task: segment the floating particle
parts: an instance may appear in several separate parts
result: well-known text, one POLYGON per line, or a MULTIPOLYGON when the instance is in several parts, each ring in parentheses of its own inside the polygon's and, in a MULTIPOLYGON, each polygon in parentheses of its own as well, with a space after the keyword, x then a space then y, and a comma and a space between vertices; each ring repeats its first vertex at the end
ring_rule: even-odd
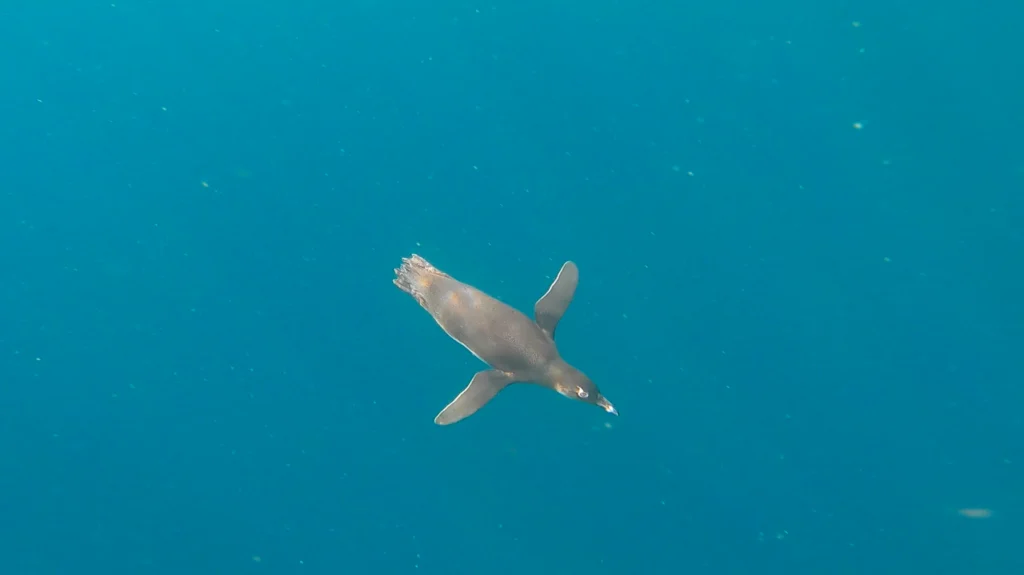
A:
POLYGON ((993 513, 991 509, 983 508, 963 508, 956 511, 960 516, 973 519, 986 519, 991 517, 993 513))

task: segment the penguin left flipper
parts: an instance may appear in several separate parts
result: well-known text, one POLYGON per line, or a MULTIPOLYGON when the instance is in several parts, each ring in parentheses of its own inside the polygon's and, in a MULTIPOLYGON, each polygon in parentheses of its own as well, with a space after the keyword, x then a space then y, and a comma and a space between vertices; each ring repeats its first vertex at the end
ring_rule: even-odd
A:
POLYGON ((562 267, 558 275, 548 290, 535 304, 535 320, 539 327, 553 340, 558 322, 564 314, 572 300, 579 280, 579 274, 577 266, 571 261, 567 261, 562 267))
POLYGON ((439 425, 448 425, 459 421, 473 414, 498 394, 505 387, 514 382, 511 376, 504 372, 492 369, 478 372, 464 390, 436 416, 434 422, 439 425))

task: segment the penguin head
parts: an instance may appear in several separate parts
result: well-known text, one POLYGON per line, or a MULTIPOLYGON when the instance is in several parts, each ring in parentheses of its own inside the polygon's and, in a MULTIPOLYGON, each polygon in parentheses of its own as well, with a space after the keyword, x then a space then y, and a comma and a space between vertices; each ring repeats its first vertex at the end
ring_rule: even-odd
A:
POLYGON ((580 370, 572 369, 567 371, 557 383, 558 390, 564 395, 573 399, 598 406, 614 416, 619 414, 614 407, 601 393, 597 386, 584 374, 580 370))

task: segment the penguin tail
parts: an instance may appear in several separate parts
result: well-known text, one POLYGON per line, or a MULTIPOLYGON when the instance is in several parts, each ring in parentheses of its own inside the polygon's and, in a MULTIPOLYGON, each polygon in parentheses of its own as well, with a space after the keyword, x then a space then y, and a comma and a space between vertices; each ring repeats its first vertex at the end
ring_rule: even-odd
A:
POLYGON ((425 307, 426 292, 435 279, 447 276, 419 255, 413 254, 409 257, 403 258, 401 266, 395 270, 395 276, 393 283, 400 289, 410 295, 425 307))

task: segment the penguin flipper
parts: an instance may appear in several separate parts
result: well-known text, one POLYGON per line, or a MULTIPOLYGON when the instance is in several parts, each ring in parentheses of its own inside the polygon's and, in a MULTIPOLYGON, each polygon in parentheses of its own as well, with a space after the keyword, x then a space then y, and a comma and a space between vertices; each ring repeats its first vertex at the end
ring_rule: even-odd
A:
POLYGON ((572 301, 579 279, 578 267, 571 261, 567 261, 562 267, 558 275, 548 290, 535 304, 535 321, 547 335, 553 339, 557 325, 572 301))
POLYGON ((459 421, 473 414, 498 394, 505 387, 513 382, 513 378, 504 372, 493 369, 477 372, 467 387, 435 417, 434 422, 438 425, 448 425, 459 421))

